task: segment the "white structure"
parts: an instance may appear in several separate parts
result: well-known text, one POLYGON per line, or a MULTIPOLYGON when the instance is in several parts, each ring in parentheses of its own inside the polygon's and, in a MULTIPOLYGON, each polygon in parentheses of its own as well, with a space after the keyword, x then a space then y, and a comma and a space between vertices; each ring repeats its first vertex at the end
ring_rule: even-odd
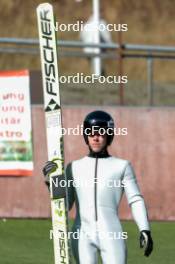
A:
MULTIPOLYGON (((94 0, 93 3, 93 13, 92 15, 85 24, 83 29, 85 30, 81 31, 80 37, 83 42, 87 44, 87 43, 92 44, 98 44, 101 42, 105 43, 110 42, 111 42, 111 36, 107 29, 106 28, 107 24, 105 20, 101 19, 100 20, 99 7, 99 0, 94 0)), ((96 74, 94 75, 100 76, 101 74, 101 60, 99 56, 92 58, 92 72, 96 74)), ((89 53, 99 54, 100 52, 100 48, 98 48, 86 47, 85 49, 84 47, 84 52, 88 54, 89 53)))

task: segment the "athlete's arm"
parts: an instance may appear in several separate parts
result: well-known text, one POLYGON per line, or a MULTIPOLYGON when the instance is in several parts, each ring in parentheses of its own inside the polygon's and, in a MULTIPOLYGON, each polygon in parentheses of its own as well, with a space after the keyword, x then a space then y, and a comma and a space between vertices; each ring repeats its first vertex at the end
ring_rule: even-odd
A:
POLYGON ((66 174, 68 191, 68 196, 69 206, 69 210, 71 209, 75 201, 75 189, 73 185, 72 167, 72 163, 69 163, 66 168, 66 174))
POLYGON ((151 254, 153 247, 153 242, 151 236, 150 227, 146 208, 143 197, 142 196, 139 189, 135 175, 134 171, 130 163, 128 163, 125 169, 124 174, 124 179, 123 177, 124 183, 124 187, 128 203, 129 203, 132 213, 134 219, 137 225, 140 232, 140 245, 141 247, 145 247, 145 256, 149 256, 151 254))

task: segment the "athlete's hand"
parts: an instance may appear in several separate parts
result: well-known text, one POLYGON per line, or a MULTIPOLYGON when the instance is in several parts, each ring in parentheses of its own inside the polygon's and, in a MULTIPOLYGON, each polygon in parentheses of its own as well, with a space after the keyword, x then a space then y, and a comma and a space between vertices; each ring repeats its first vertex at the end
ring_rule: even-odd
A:
POLYGON ((140 248, 144 248, 144 254, 147 258, 150 255, 153 249, 153 241, 151 236, 151 232, 148 230, 142 230, 140 233, 140 248))
POLYGON ((45 180, 46 185, 49 187, 50 183, 49 177, 50 173, 54 172, 55 170, 56 172, 57 167, 58 167, 56 163, 52 161, 47 161, 45 165, 42 170, 45 180))

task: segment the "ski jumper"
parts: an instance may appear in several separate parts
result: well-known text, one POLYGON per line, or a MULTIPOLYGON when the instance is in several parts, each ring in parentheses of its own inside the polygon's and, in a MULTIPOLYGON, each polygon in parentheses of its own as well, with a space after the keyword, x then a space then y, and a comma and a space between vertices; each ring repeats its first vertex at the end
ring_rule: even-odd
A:
POLYGON ((77 264, 97 264, 97 251, 100 251, 103 264, 127 264, 127 255, 125 241, 122 237, 122 227, 118 215, 118 210, 122 196, 125 193, 129 205, 130 205, 133 217, 140 231, 143 230, 150 230, 146 209, 143 198, 140 192, 133 169, 129 161, 108 155, 107 150, 103 153, 91 154, 79 160, 74 161, 68 165, 66 171, 67 179, 69 182, 68 188, 69 196, 69 207, 71 208, 75 200, 76 208, 76 217, 73 228, 73 232, 79 232, 79 239, 77 238, 72 239, 72 247, 74 256, 77 264))

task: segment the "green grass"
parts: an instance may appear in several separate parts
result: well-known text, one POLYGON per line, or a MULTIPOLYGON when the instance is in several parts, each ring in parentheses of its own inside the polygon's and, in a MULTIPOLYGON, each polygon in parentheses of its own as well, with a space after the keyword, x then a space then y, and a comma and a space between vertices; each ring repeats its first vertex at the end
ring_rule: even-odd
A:
MULTIPOLYGON (((54 263, 53 258, 53 253, 52 242, 49 238, 49 231, 51 228, 51 221, 47 220, 7 220, 6 222, 0 219, 0 263, 5 264, 50 264, 54 263)), ((173 222, 152 222, 152 231, 154 239, 154 252, 150 258, 146 258, 142 256, 143 252, 139 249, 138 244, 138 234, 136 226, 133 222, 123 221, 123 229, 128 232, 128 238, 127 242, 128 248, 128 264, 147 264, 145 263, 154 264, 170 264, 174 263, 175 255, 174 247, 175 227, 174 229, 175 223, 173 222)))

